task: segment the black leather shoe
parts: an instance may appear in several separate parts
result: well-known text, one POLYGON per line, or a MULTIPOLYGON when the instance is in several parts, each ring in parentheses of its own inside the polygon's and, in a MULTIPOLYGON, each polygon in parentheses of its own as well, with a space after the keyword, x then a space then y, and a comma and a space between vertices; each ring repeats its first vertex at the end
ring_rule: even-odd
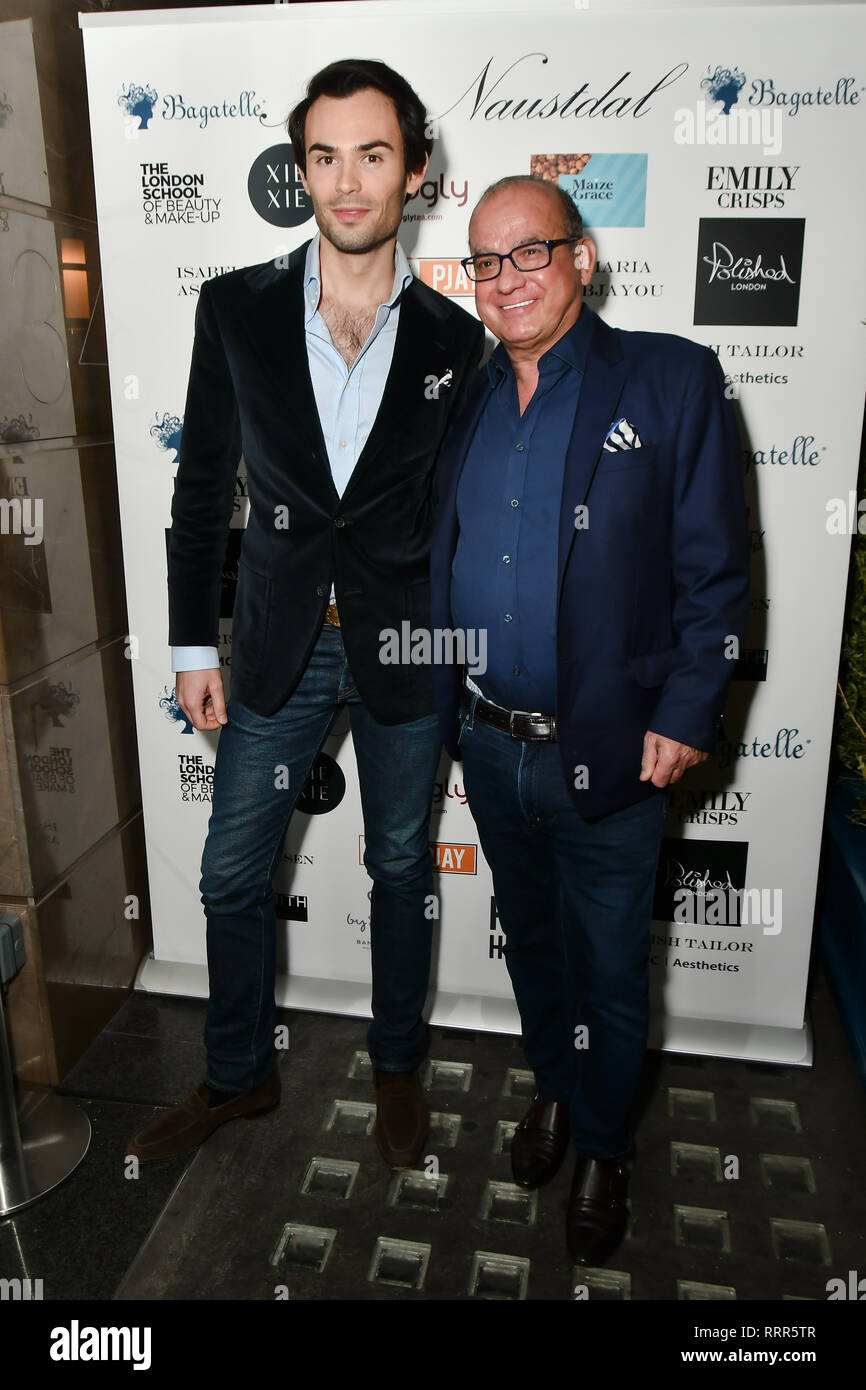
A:
POLYGON ((377 1110, 374 1134, 379 1151, 386 1164, 397 1169, 410 1168, 420 1153, 429 1134, 429 1115, 418 1077, 415 1072, 405 1073, 373 1071, 377 1110))
POLYGON ((626 1159, 592 1158, 579 1153, 567 1205, 566 1226, 566 1239, 571 1256, 578 1264, 599 1265, 611 1255, 621 1242, 628 1224, 629 1210, 626 1202, 629 1174, 626 1159))
POLYGON ((548 1182, 558 1170, 569 1146, 570 1134, 567 1102, 540 1099, 537 1095, 514 1133, 511 1146, 511 1165, 515 1183, 525 1187, 536 1188, 548 1182))

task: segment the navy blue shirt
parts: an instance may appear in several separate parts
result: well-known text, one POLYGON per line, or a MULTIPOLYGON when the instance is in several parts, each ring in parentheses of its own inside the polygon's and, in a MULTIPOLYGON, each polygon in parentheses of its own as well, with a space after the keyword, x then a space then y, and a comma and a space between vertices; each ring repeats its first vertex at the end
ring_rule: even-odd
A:
POLYGON ((504 347, 499 343, 486 365, 492 389, 478 425, 458 484, 457 509, 460 531, 452 566, 451 606, 454 628, 487 632, 486 671, 469 677, 487 699, 506 708, 556 713, 556 613, 559 518, 567 448, 574 423, 592 331, 592 314, 584 305, 575 324, 538 360, 538 385, 522 417, 519 412, 516 377, 504 347))

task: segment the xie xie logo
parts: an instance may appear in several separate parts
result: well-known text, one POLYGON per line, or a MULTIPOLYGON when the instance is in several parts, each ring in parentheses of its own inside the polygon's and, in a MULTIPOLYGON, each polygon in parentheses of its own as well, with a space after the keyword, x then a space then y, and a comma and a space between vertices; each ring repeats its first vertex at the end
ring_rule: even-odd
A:
POLYGON ((694 324, 776 326, 797 325, 805 220, 793 218, 702 218, 699 223, 694 314, 694 324))
POLYGON ((325 814, 335 809, 343 799, 346 787, 344 774, 335 760, 322 751, 316 761, 299 796, 297 804, 298 809, 309 815, 325 814))
POLYGON ((313 213, 312 204, 306 193, 295 163, 291 144, 286 143, 270 147, 254 160, 248 175, 248 194, 253 207, 260 217, 272 225, 283 227, 296 227, 309 220, 313 213))

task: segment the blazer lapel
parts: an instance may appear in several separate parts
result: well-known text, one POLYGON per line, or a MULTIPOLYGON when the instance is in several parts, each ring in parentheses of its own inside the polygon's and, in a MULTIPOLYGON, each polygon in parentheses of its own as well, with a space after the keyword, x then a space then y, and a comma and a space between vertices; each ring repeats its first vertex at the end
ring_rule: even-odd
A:
POLYGON ((288 410, 292 433, 312 452, 318 465, 321 483, 328 489, 329 504, 336 496, 314 394, 307 355, 304 327, 304 276, 306 244, 291 255, 288 269, 276 272, 278 278, 258 292, 242 312, 250 348, 263 374, 273 385, 279 407, 288 410))
POLYGON ((615 413, 625 382, 626 370, 616 333, 600 319, 596 317, 574 425, 568 447, 560 510, 560 524, 558 546, 558 600, 571 547, 576 539, 575 507, 585 504, 610 422, 616 418, 615 413))
POLYGON ((344 491, 344 499, 362 484, 383 447, 393 445, 403 432, 417 432, 419 425, 419 402, 423 402, 426 378, 431 374, 433 365, 447 350, 447 344, 439 333, 439 325, 418 302, 414 282, 404 290, 400 300, 400 312, 391 366, 374 424, 344 491))

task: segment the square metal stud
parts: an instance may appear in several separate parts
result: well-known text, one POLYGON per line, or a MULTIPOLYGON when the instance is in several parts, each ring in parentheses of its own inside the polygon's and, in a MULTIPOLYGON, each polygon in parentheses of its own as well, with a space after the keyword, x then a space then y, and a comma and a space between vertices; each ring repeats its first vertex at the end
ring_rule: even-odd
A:
POLYGON ((795 1102, 773 1098, 752 1097, 750 1101, 750 1116, 753 1125, 765 1128, 771 1128, 798 1133, 802 1131, 798 1108, 795 1102))
POLYGON ((480 1217, 486 1220, 508 1222, 525 1226, 533 1225, 537 1216, 538 1195, 537 1191, 524 1188, 512 1183, 488 1180, 482 1199, 480 1210, 480 1217))
POLYGON ((370 1103, 334 1100, 324 1125, 325 1129, 339 1134, 352 1136, 369 1135, 373 1132, 376 1115, 376 1106, 370 1103))
POLYGON ((358 1079, 373 1082, 373 1070, 369 1054, 365 1051, 354 1051, 347 1074, 350 1079, 358 1079))
POLYGON ((674 1238, 678 1245, 709 1252, 722 1253, 730 1253, 730 1232, 727 1212, 688 1206, 674 1205, 674 1238))
POLYGON ((677 1142, 670 1142, 670 1157, 671 1173, 673 1177, 683 1177, 699 1179, 710 1182, 722 1182, 721 1157, 718 1147, 677 1142))
POLYGON ((761 1153, 759 1159, 762 1181, 765 1187, 775 1191, 813 1193, 817 1190, 811 1162, 806 1158, 794 1156, 761 1153))
POLYGON ((536 1087, 534 1074, 529 1070, 514 1068, 507 1068, 501 1094, 504 1097, 516 1097, 531 1100, 535 1093, 536 1087))
POLYGON ((431 1175, 419 1170, 405 1170, 395 1174, 387 1197, 388 1205, 402 1209, 421 1209, 432 1212, 440 1211, 440 1204, 445 1195, 449 1180, 447 1175, 431 1175))
POLYGON ((290 1222, 284 1225, 271 1259, 271 1265, 284 1264, 288 1266, 321 1272, 324 1268, 332 1249, 338 1232, 334 1229, 314 1227, 299 1223, 290 1222))
POLYGON ((377 1238, 367 1278, 370 1282, 409 1289, 422 1289, 431 1253, 431 1245, 411 1242, 381 1236, 377 1238))
POLYGON ((714 1092, 703 1090, 694 1090, 668 1086, 668 1114, 671 1118, 697 1120, 713 1124, 717 1119, 714 1092))
POLYGON ((360 1166, 357 1161, 346 1161, 316 1156, 310 1161, 301 1185, 301 1192, 307 1195, 335 1197, 342 1200, 349 1200, 360 1166))
POLYGON ((815 1265, 828 1265, 831 1261, 830 1247, 825 1228, 823 1224, 771 1218, 770 1223, 774 1254, 779 1260, 794 1261, 815 1265))
POLYGON ((575 1265, 572 1270, 572 1300, 589 1299, 593 1301, 619 1301, 631 1299, 631 1275, 627 1272, 575 1265))
POLYGON ((472 1063, 464 1063, 429 1059, 426 1064, 423 1082, 424 1088, 440 1090, 454 1090, 466 1093, 470 1090, 473 1067, 472 1063))
POLYGON ((677 1280, 677 1299, 685 1301, 709 1301, 736 1300, 736 1290, 731 1286, 724 1286, 685 1280, 677 1280))
POLYGON ((468 1291, 470 1296, 489 1299, 521 1300, 526 1299, 530 1266, 529 1259, 484 1251, 475 1251, 473 1258, 468 1291))
POLYGON ((429 1142, 435 1147, 456 1148, 460 1134, 462 1122, 462 1115, 444 1112, 431 1112, 430 1117, 430 1137, 429 1142))
POLYGON ((493 1153, 498 1154, 506 1154, 510 1153, 513 1136, 519 1121, 505 1120, 499 1120, 496 1124, 494 1135, 493 1153))

